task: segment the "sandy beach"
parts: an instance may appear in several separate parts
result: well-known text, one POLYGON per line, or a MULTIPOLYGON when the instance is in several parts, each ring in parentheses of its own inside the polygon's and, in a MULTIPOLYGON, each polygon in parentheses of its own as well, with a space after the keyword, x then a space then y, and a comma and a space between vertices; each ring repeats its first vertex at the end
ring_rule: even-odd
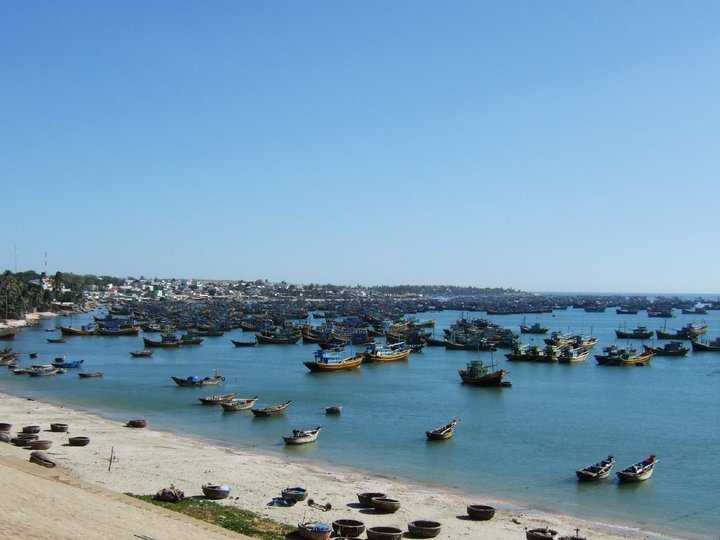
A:
MULTIPOLYGON (((578 528, 582 537, 605 540, 647 538, 669 538, 640 530, 579 520, 570 516, 552 515, 494 500, 470 500, 464 495, 354 471, 318 466, 244 449, 225 448, 147 428, 136 429, 90 414, 29 399, 0 394, 0 422, 13 423, 12 434, 27 425, 40 425, 43 439, 53 440, 52 447, 46 451, 57 463, 57 468, 47 469, 28 462, 26 466, 79 481, 76 490, 85 491, 97 487, 117 493, 152 494, 172 484, 191 496, 202 496, 201 485, 209 483, 222 483, 233 488, 232 496, 222 502, 256 512, 276 521, 293 525, 306 521, 321 521, 329 524, 336 519, 356 519, 368 526, 392 526, 407 531, 407 523, 419 519, 442 522, 441 538, 482 538, 504 540, 523 538, 526 528, 549 527, 568 537, 578 528), (382 492, 402 502, 400 510, 393 514, 378 514, 357 504, 357 492, 382 492), (269 502, 289 486, 303 486, 318 506, 330 503, 333 508, 328 511, 302 502, 292 507, 267 506, 269 502), (496 507, 495 517, 487 522, 467 519, 467 504, 487 504, 496 507), (66 446, 68 436, 89 436, 90 444, 84 447, 66 446), (68 423, 69 433, 49 432, 50 423, 68 423)), ((35 512, 19 498, 3 498, 2 508, 4 516, 20 516, 26 521, 48 520, 48 525, 56 529, 59 521, 81 522, 87 537, 106 537, 105 523, 92 512, 35 512)), ((15 468, 16 474, 26 476, 22 483, 25 491, 48 497, 57 490, 57 485, 27 472, 25 468, 15 468)), ((30 451, 3 442, 0 446, 0 462, 5 467, 16 458, 27 463, 30 451)), ((210 538, 208 530, 174 520, 183 533, 172 538, 210 538)), ((124 523, 132 523, 134 505, 113 502, 113 512, 128 516, 124 523)), ((153 538, 170 538, 168 534, 142 532, 153 538)))

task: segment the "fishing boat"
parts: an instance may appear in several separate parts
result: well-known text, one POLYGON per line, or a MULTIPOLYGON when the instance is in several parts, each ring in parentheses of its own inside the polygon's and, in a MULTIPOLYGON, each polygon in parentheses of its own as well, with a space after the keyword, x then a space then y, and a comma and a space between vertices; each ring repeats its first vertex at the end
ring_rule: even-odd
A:
POLYGON ((306 361, 302 363, 312 372, 323 372, 346 371, 359 368, 363 362, 364 357, 360 352, 353 356, 347 356, 343 350, 327 350, 319 349, 314 352, 315 361, 306 361))
POLYGON ((200 378, 197 376, 190 376, 184 379, 179 377, 171 376, 171 378, 178 386, 185 387, 216 385, 225 380, 225 376, 215 375, 211 377, 200 378))
POLYGON ((81 378, 99 378, 104 376, 104 372, 100 371, 95 371, 97 372, 79 372, 78 375, 81 378))
POLYGON ((653 331, 648 329, 646 326, 638 326, 630 331, 623 329, 619 328, 615 330, 616 337, 620 339, 639 339, 643 340, 651 338, 653 334, 653 331))
POLYGON ((56 375, 61 373, 65 373, 65 370, 57 367, 51 364, 43 364, 39 365, 33 365, 25 370, 26 374, 32 377, 38 377, 56 375))
POLYGON ((89 325, 84 325, 79 328, 76 328, 68 326, 59 326, 62 335, 97 335, 98 326, 95 324, 87 324, 89 325))
POLYGON ((672 341, 667 343, 662 347, 653 347, 646 345, 643 346, 646 353, 650 353, 657 356, 685 356, 690 351, 689 347, 684 346, 683 342, 679 341, 672 341))
POLYGON ((659 461, 654 453, 649 456, 649 457, 626 468, 616 473, 619 479, 624 482, 636 482, 643 481, 651 477, 656 464, 659 461))
POLYGON ((80 368, 84 362, 83 358, 79 360, 67 361, 63 357, 58 357, 53 360, 52 365, 57 368, 66 368, 64 369, 73 368, 80 368))
POLYGON ((341 414, 342 410, 342 406, 329 406, 324 409, 325 413, 329 415, 334 415, 341 414))
POLYGON ((656 330, 656 335, 658 339, 687 340, 691 340, 694 338, 707 332, 707 324, 697 325, 693 323, 688 323, 678 330, 671 332, 666 331, 665 328, 656 330))
POLYGON ((46 338, 48 343, 66 343, 67 341, 67 339, 63 337, 59 337, 61 338, 46 338))
POLYGON ((720 352, 720 337, 708 342, 702 342, 696 339, 691 339, 691 346, 693 351, 698 352, 720 352))
POLYGON ((182 346, 189 345, 195 345, 203 343, 203 338, 197 334, 190 332, 180 335, 180 341, 182 346))
POLYGON ((475 360, 468 363, 464 369, 459 369, 458 371, 463 383, 477 386, 492 387, 503 386, 507 387, 512 385, 509 381, 503 381, 504 376, 509 373, 502 369, 499 369, 493 364, 489 366, 484 364, 483 360, 475 360))
POLYGON ((540 324, 541 323, 537 322, 529 326, 525 324, 520 324, 520 329, 521 333, 530 334, 544 334, 548 332, 549 328, 540 324))
POLYGON ((138 350, 136 351, 132 351, 131 350, 130 355, 134 357, 148 357, 152 356, 153 352, 152 350, 138 350))
POLYGON ((457 419, 453 418, 449 423, 443 426, 435 428, 426 432, 427 440, 443 440, 451 438, 458 423, 457 419))
POLYGON ((582 347, 574 347, 570 345, 560 347, 559 352, 556 357, 559 363, 576 363, 585 362, 590 352, 582 347))
POLYGON ((223 410, 228 411, 232 411, 247 410, 253 407, 255 403, 259 398, 259 396, 255 396, 251 398, 237 398, 221 403, 223 410))
POLYGON ((253 347, 257 345, 257 340, 249 341, 245 341, 231 340, 234 346, 239 347, 253 347))
POLYGON ((602 366, 648 366, 652 358, 652 353, 645 352, 641 354, 637 353, 636 348, 620 347, 614 344, 603 348, 603 355, 595 355, 596 362, 602 366))
POLYGON ((403 341, 389 345, 379 346, 374 344, 368 345, 365 352, 362 355, 362 362, 382 362, 403 361, 407 360, 412 350, 403 341))
POLYGON ((302 335, 299 330, 284 328, 278 328, 280 329, 268 330, 264 330, 255 334, 256 339, 259 344, 265 344, 288 345, 296 344, 300 339, 302 335))
POLYGON ((318 426, 315 428, 310 430, 298 429, 293 430, 292 435, 284 436, 283 437, 284 442, 288 445, 297 445, 309 443, 316 441, 323 426, 318 426))
POLYGON ((207 396, 198 398, 200 402, 204 405, 217 405, 229 402, 237 397, 237 393, 227 393, 229 394, 207 396))
POLYGON ((141 329, 141 326, 137 325, 130 325, 122 324, 124 325, 108 326, 100 326, 97 330, 97 334, 105 336, 116 336, 137 335, 141 329))
POLYGON ((293 401, 289 400, 281 404, 260 409, 251 408, 251 411, 255 416, 260 417, 275 416, 284 413, 287 408, 288 408, 293 401))
POLYGON ((577 470, 576 473, 578 480, 583 481, 592 481, 606 478, 609 476, 615 461, 614 455, 609 455, 607 458, 591 465, 577 470))
POLYGON ((144 346, 149 347, 158 348, 165 347, 163 348, 179 347, 182 343, 180 339, 176 334, 172 333, 165 333, 161 335, 161 340, 159 341, 148 339, 150 338, 143 337, 144 346))

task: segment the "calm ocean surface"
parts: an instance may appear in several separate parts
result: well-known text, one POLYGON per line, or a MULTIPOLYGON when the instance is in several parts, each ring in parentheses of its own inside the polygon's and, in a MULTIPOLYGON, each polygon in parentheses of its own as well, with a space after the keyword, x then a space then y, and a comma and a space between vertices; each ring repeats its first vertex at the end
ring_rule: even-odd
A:
MULTIPOLYGON (((507 362, 503 350, 494 353, 494 360, 509 372, 513 388, 491 389, 462 386, 457 370, 475 357, 491 361, 491 354, 428 348, 405 363, 364 365, 356 372, 312 374, 301 363, 313 357, 314 345, 234 347, 230 340, 250 340, 253 334, 236 330, 221 337, 208 337, 200 346, 156 350, 150 359, 131 358, 129 351, 143 348, 141 337, 71 337, 66 344, 49 344, 45 338, 60 336, 44 330, 61 324, 78 327, 92 319, 89 315, 43 320, 40 326, 21 330, 9 345, 25 354, 21 364, 50 362, 55 356, 85 360, 83 371, 105 371, 103 379, 78 379, 75 370, 56 377, 28 378, 0 368, 0 390, 61 404, 124 422, 131 417, 148 417, 151 427, 207 438, 223 444, 345 466, 461 490, 481 500, 483 494, 549 511, 643 527, 688 538, 717 538, 720 530, 720 473, 715 467, 720 444, 720 353, 689 353, 685 358, 655 357, 649 367, 599 367, 592 356, 582 365, 559 365, 507 362), (223 413, 221 408, 203 406, 196 398, 214 393, 212 388, 179 388, 169 376, 211 375, 216 371, 227 379, 215 392, 237 391, 243 397, 260 396, 258 407, 294 400, 284 416, 261 419, 248 412, 223 413), (619 485, 614 478, 598 483, 578 484, 573 471, 611 454, 617 456, 616 471, 656 452, 660 461, 651 480, 633 485, 619 485), (280 437, 295 428, 325 426, 317 444, 286 449, 280 437), (445 423, 455 416, 461 420, 452 440, 428 444, 424 431, 445 423), (324 406, 343 405, 342 416, 325 416, 324 406), (27 358, 29 352, 40 353, 35 361, 27 358)), ((614 331, 619 325, 677 328, 688 322, 707 322, 709 339, 720 335, 720 311, 701 316, 679 315, 672 319, 648 318, 643 310, 637 315, 616 315, 614 309, 599 314, 570 309, 526 317, 526 323, 542 322, 553 330, 582 332, 600 338, 594 352, 616 341, 614 331)), ((436 338, 463 313, 447 311, 421 314, 420 319, 436 319, 436 338)), ((523 315, 487 317, 518 332, 523 315)), ((467 318, 484 317, 484 313, 464 313, 467 318)), ((521 336, 528 343, 534 336, 521 336)))

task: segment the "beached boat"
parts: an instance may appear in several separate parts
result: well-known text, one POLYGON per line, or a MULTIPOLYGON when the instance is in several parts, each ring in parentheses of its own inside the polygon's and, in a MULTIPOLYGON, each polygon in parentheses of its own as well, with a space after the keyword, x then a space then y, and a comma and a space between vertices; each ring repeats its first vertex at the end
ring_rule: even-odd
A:
POLYGON ((185 387, 205 386, 210 385, 215 385, 225 380, 225 376, 215 375, 211 377, 200 378, 197 376, 190 376, 184 379, 179 377, 171 376, 171 378, 178 386, 185 387))
POLYGON ((393 513, 400 509, 401 504, 399 500, 390 498, 385 496, 380 497, 373 497, 370 501, 370 506, 377 511, 383 513, 393 513))
POLYGON ((426 432, 427 440, 442 440, 451 438, 458 423, 457 419, 453 418, 449 423, 443 426, 435 428, 426 432))
POLYGON ((616 473, 621 482, 637 482, 645 480, 651 477, 658 460, 655 454, 651 454, 649 457, 622 470, 616 473))
POLYGON ((369 345, 366 350, 362 355, 363 362, 384 362, 403 361, 407 360, 412 350, 403 342, 399 342, 394 344, 381 346, 373 344, 369 345))
POLYGON ((95 371, 97 372, 79 372, 78 375, 81 378, 99 378, 104 376, 104 372, 100 371, 95 371))
POLYGON ((498 369, 494 364, 489 366, 484 364, 483 360, 475 360, 468 363, 466 368, 457 370, 463 383, 478 386, 490 387, 505 386, 510 386, 509 381, 503 381, 504 376, 509 373, 502 369, 498 369))
POLYGON ((643 346, 646 353, 650 353, 656 356, 685 356, 691 349, 685 346, 681 341, 672 341, 667 343, 662 347, 651 347, 647 345, 643 346))
POLYGON ((526 540, 556 540, 558 533, 556 530, 551 529, 547 527, 539 528, 530 529, 526 531, 526 540))
POLYGON ((224 485, 211 484, 207 484, 202 486, 202 490, 204 495, 207 499, 217 500, 226 498, 230 495, 231 491, 231 487, 224 485))
POLYGON ((300 536, 308 540, 327 540, 330 536, 332 532, 332 527, 327 524, 319 522, 304 522, 299 524, 298 525, 298 532, 300 536))
POLYGON ((487 505, 479 504, 471 504, 466 507, 467 514, 470 519, 483 521, 492 519, 495 514, 495 507, 487 505))
POLYGON ((318 426, 315 428, 310 430, 298 429, 293 430, 292 435, 283 436, 284 442, 288 445, 297 445, 309 443, 316 441, 323 426, 318 426))
POLYGON ((410 535, 416 538, 433 538, 439 535, 442 527, 440 522, 427 520, 415 520, 408 523, 408 531, 410 535))
POLYGON ((314 352, 315 360, 302 362, 311 372, 323 372, 346 371, 359 368, 363 362, 363 356, 360 352, 353 356, 346 356, 343 350, 336 351, 319 349, 314 352))
POLYGON ((602 366, 645 366, 649 365, 653 355, 646 352, 639 355, 634 348, 620 347, 614 344, 603 348, 603 355, 595 355, 596 362, 602 366))
POLYGON ((247 410, 253 407, 253 406, 259 398, 259 396, 255 396, 251 398, 237 398, 221 403, 223 410, 228 411, 234 411, 247 410))
POLYGON ((651 338, 653 334, 653 331, 648 329, 646 326, 637 326, 637 327, 629 331, 621 328, 615 329, 616 337, 622 339, 639 339, 643 340, 651 338))
POLYGON ((237 397, 237 393, 227 393, 229 394, 207 396, 198 398, 200 402, 204 405, 217 405, 229 402, 237 397))
POLYGON ((691 340, 691 346, 693 351, 702 352, 720 352, 720 337, 708 342, 702 342, 696 339, 691 340))
POLYGON ((369 528, 366 530, 367 540, 402 540, 404 534, 403 530, 397 527, 387 526, 374 526, 369 528))
POLYGON ((132 351, 131 350, 130 355, 134 357, 148 357, 152 356, 153 352, 153 350, 138 350, 136 351, 132 351))
POLYGON ((365 530, 365 524, 361 521, 353 519, 339 519, 332 522, 332 527, 339 537, 348 538, 355 538, 360 536, 365 530))
POLYGON ((609 476, 615 461, 614 455, 609 455, 607 458, 591 465, 577 470, 576 473, 578 480, 583 481, 592 481, 606 478, 609 476))
POLYGON ((284 413, 287 408, 288 408, 293 401, 289 400, 281 404, 260 409, 251 408, 251 411, 255 416, 260 417, 275 416, 284 413))
POLYGON ((308 490, 304 488, 300 487, 288 487, 282 490, 281 494, 284 499, 295 501, 302 501, 306 499, 308 495, 308 490))
POLYGON ((148 423, 147 419, 141 418, 137 418, 133 419, 127 420, 126 427, 137 428, 143 428, 147 427, 148 423))

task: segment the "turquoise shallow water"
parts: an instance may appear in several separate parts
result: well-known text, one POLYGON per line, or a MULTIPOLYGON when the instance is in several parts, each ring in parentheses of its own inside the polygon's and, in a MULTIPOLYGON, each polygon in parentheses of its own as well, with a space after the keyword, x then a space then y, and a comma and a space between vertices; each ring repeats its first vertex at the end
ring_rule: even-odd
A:
MULTIPOLYGON (((47 362, 62 354, 69 359, 85 359, 84 371, 105 371, 103 379, 79 379, 73 371, 58 377, 27 378, 0 369, 0 390, 62 404, 120 420, 144 415, 153 427, 210 439, 222 443, 366 470, 521 503, 535 508, 597 520, 622 523, 688 538, 716 538, 720 527, 720 476, 713 464, 720 441, 720 353, 691 353, 685 358, 657 357, 645 368, 598 367, 592 358, 580 365, 508 363, 500 350, 492 358, 510 372, 513 388, 485 389, 462 386, 456 370, 475 358, 491 359, 491 354, 428 348, 405 363, 363 366, 358 372, 310 374, 301 362, 312 358, 313 345, 234 347, 229 339, 249 340, 251 335, 237 330, 220 337, 208 338, 199 346, 170 350, 156 350, 151 359, 133 359, 128 352, 142 347, 142 337, 71 337, 65 345, 46 342, 56 324, 80 326, 91 316, 44 320, 40 327, 23 329, 9 345, 23 352, 39 352, 38 360, 23 359, 23 363, 47 362), (212 375, 216 370, 227 377, 217 393, 236 391, 245 397, 260 395, 259 406, 294 400, 286 415, 260 420, 248 412, 224 413, 220 408, 203 406, 196 398, 213 393, 211 388, 177 388, 169 376, 212 375), (620 468, 655 452, 661 460, 652 479, 637 485, 619 485, 613 478, 597 484, 577 484, 574 470, 613 453, 620 468), (296 427, 325 426, 317 444, 286 449, 280 437, 296 427), (461 419, 453 440, 428 444, 424 431, 447 422, 452 416, 461 419), (325 416, 324 406, 343 405, 342 416, 325 416)), ((614 331, 619 325, 661 328, 666 320, 648 318, 644 312, 631 316, 570 310, 527 317, 527 323, 539 321, 554 330, 590 332, 601 340, 596 349, 616 341, 614 331)), ((708 323, 708 337, 720 336, 720 311, 702 317, 679 315, 665 323, 676 329, 691 321, 708 323)), ((436 335, 463 314, 448 311, 421 315, 437 320, 436 335)), ((518 331, 523 316, 496 316, 490 319, 518 331)), ((469 317, 483 317, 483 313, 465 314, 469 317)))

